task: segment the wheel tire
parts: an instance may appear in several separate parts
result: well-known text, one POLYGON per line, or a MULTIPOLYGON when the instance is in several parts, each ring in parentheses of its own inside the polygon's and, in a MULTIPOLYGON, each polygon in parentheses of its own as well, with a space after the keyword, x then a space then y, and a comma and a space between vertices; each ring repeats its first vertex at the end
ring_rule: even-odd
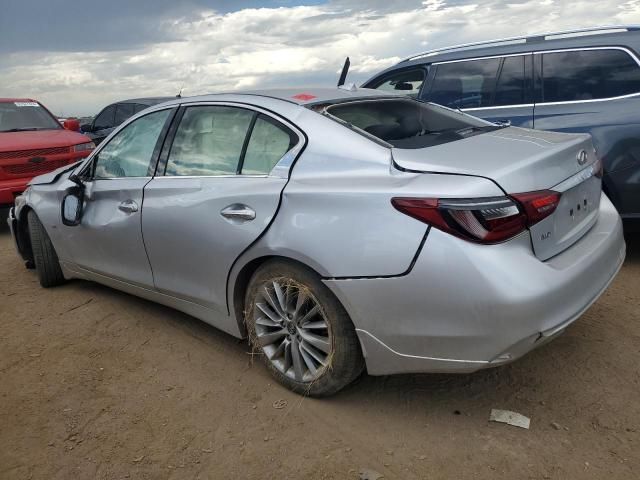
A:
MULTIPOLYGON (((345 310, 330 290, 323 284, 318 275, 297 263, 279 260, 273 260, 261 265, 251 278, 245 297, 245 320, 251 345, 255 352, 259 352, 270 373, 282 384, 296 393, 316 397, 328 396, 336 393, 354 381, 364 371, 364 360, 354 326, 345 310), (287 368, 284 354, 279 368, 269 357, 258 338, 258 330, 264 332, 265 327, 260 324, 256 330, 256 316, 269 320, 255 305, 264 298, 264 287, 273 285, 273 280, 288 279, 292 281, 286 285, 300 286, 304 289, 292 292, 292 297, 302 290, 310 303, 319 307, 312 318, 322 320, 328 327, 328 342, 331 346, 331 352, 326 354, 326 366, 317 365, 316 377, 308 381, 301 381, 290 376, 297 375, 294 366, 288 367, 289 376, 280 370, 287 368)), ((299 351, 306 350, 297 358, 306 361, 311 360, 307 349, 310 344, 305 342, 305 338, 298 335, 298 343, 290 343, 290 350, 297 345, 299 351)), ((311 375, 311 370, 303 363, 307 375, 311 375)), ((271 326, 269 328, 284 330, 287 327, 271 326)), ((308 320, 306 325, 319 323, 308 320)), ((288 297, 290 291, 288 286, 285 292, 288 297)), ((295 354, 290 352, 289 360, 295 354)), ((297 307, 294 316, 298 316, 297 307)), ((282 317, 284 322, 288 321, 282 317)))
POLYGON ((28 211, 28 220, 29 232, 35 266, 41 287, 47 288, 63 284, 65 281, 59 262, 57 255, 49 237, 39 219, 34 211, 28 211))

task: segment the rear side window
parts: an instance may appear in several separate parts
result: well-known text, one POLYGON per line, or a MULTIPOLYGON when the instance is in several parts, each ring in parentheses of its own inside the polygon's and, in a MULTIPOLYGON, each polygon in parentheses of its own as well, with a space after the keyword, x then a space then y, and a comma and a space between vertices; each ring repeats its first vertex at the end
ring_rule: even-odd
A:
POLYGON ((149 105, 138 104, 134 104, 134 113, 137 113, 149 107, 147 106, 149 105))
POLYGON ((178 127, 171 149, 167 164, 166 175, 175 176, 206 176, 233 175, 237 172, 245 140, 254 116, 254 112, 242 108, 222 106, 202 106, 187 108, 178 127))
POLYGON ((293 147, 296 142, 297 137, 288 129, 267 116, 259 115, 257 118, 248 143, 241 172, 243 174, 268 174, 289 149, 293 147))
POLYGON ((382 82, 373 88, 384 91, 393 91, 397 93, 401 93, 416 97, 419 93, 425 78, 425 71, 421 69, 401 72, 385 78, 382 82))
POLYGON ((111 128, 114 126, 114 118, 116 107, 115 105, 110 105, 103 110, 96 118, 94 122, 94 129, 97 130, 111 128))
POLYGON ((525 57, 521 56, 515 56, 511 57, 505 57, 499 78, 497 83, 495 96, 494 105, 499 106, 504 106, 521 104, 525 103, 525 57))
POLYGON ((493 94, 496 83, 496 78, 500 64, 500 58, 485 59, 465 61, 442 64, 438 64, 430 96, 430 101, 452 108, 475 108, 491 106, 493 94))
POLYGON ((543 88, 542 95, 543 102, 576 101, 616 97, 640 92, 640 67, 627 52, 620 50, 586 50, 582 51, 554 52, 543 54, 542 59, 543 88))
POLYGON ((115 118, 115 126, 119 125, 129 118, 134 114, 134 109, 133 104, 126 103, 122 103, 117 105, 116 109, 115 118))

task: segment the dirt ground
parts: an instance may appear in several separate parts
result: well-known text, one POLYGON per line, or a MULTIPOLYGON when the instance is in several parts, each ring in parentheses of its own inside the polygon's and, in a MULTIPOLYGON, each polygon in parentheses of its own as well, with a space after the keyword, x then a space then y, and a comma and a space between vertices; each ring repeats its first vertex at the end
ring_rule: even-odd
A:
POLYGON ((610 289, 562 336, 511 365, 464 376, 438 375, 366 377, 334 398, 317 400, 296 396, 273 382, 260 363, 252 363, 246 344, 176 311, 89 282, 75 281, 54 289, 40 289, 34 273, 25 269, 17 257, 3 222, 0 228, 0 479, 201 479, 212 478, 283 479, 358 479, 360 469, 374 470, 388 479, 640 479, 640 236, 628 237, 628 260, 610 289), (487 421, 492 408, 511 409, 532 418, 530 431, 487 421))

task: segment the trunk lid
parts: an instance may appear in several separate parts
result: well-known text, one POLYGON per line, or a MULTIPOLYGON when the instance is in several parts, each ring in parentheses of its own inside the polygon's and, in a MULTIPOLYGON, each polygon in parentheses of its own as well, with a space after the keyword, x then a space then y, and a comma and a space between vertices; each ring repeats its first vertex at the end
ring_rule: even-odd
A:
POLYGON ((493 180, 508 194, 513 194, 544 190, 553 190, 561 193, 560 201, 554 213, 530 228, 531 238, 535 254, 540 260, 545 260, 563 251, 582 237, 596 221, 601 192, 601 179, 596 175, 599 164, 589 135, 538 131, 511 127, 473 136, 457 141, 421 149, 393 149, 394 162, 400 168, 412 171, 468 175, 484 177, 493 180))

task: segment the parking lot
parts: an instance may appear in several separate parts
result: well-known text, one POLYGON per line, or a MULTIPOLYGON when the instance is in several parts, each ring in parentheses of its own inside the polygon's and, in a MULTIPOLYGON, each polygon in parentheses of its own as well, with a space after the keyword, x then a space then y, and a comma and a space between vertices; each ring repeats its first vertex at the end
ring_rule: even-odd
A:
POLYGON ((390 377, 365 377, 337 396, 324 400, 304 399, 275 384, 261 364, 253 364, 247 345, 183 314, 92 283, 74 281, 55 289, 41 290, 34 273, 25 269, 15 253, 4 221, 0 227, 0 398, 0 477, 4 479, 135 478, 359 478, 359 471, 369 469, 390 478, 411 479, 637 478, 640 467, 640 236, 628 236, 628 259, 612 286, 564 335, 512 365, 468 375, 410 375, 390 377), (487 421, 492 407, 513 410, 532 418, 529 431, 487 421))

